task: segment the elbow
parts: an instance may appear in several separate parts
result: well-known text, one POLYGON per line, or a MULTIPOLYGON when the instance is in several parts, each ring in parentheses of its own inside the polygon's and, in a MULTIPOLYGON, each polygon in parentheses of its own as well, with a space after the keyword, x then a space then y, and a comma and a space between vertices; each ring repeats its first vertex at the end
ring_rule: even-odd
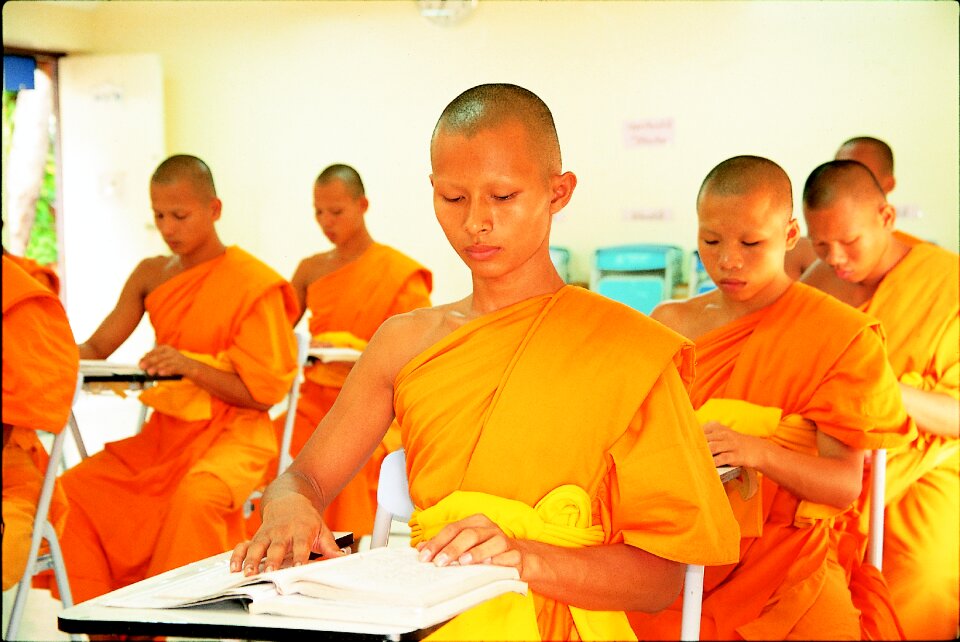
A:
POLYGON ((845 509, 855 502, 862 492, 862 476, 858 476, 847 479, 836 487, 834 492, 824 503, 839 509, 845 509))
POLYGON ((669 567, 662 570, 659 577, 648 585, 648 590, 643 591, 637 597, 637 602, 634 607, 626 610, 638 611, 648 613, 656 613, 665 609, 674 603, 680 595, 683 588, 685 573, 687 566, 681 563, 670 562, 669 567))

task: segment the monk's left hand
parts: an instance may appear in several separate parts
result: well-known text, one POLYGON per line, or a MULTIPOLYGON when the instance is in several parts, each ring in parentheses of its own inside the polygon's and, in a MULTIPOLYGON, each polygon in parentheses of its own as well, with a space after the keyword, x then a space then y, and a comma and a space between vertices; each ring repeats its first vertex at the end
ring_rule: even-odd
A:
POLYGON ((524 558, 521 542, 508 536, 492 521, 484 515, 476 514, 447 525, 435 536, 429 540, 418 544, 417 548, 420 553, 420 561, 431 562, 438 566, 480 564, 491 564, 516 568, 522 579, 524 558))
POLYGON ((709 421, 702 427, 716 466, 740 466, 757 469, 761 468, 767 442, 759 438, 739 433, 716 421, 709 421))
POLYGON ((138 366, 151 375, 167 376, 178 375, 189 376, 192 367, 196 362, 169 345, 158 345, 142 357, 138 366))

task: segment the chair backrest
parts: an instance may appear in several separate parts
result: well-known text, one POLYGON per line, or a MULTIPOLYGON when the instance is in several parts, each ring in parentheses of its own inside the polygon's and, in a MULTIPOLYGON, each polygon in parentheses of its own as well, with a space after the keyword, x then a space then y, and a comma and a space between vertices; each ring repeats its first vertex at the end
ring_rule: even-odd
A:
MULTIPOLYGON (((646 277, 658 277, 661 289, 660 300, 672 298, 675 286, 679 284, 682 272, 682 263, 683 251, 678 246, 658 244, 634 244, 598 248, 595 252, 593 269, 591 277, 591 289, 599 291, 602 281, 612 277, 625 281, 631 278, 646 277)), ((647 302, 644 307, 652 309, 647 302)))
POLYGON ((386 455, 381 464, 377 492, 377 507, 371 539, 371 548, 383 547, 387 545, 391 528, 391 523, 395 520, 409 521, 414 511, 414 506, 410 498, 408 480, 406 475, 405 454, 404 449, 399 449, 386 455))
MULTIPOLYGON (((61 550, 56 532, 48 518, 50 506, 63 455, 64 441, 68 432, 72 432, 76 424, 72 409, 78 399, 83 383, 83 374, 79 372, 67 425, 55 435, 46 467, 32 527, 31 542, 27 558, 27 563, 19 583, 4 638, 8 640, 16 640, 34 575, 42 571, 52 568, 64 609, 73 606, 72 595, 61 550), (50 552, 44 555, 39 555, 41 542, 45 539, 48 543, 50 552)), ((72 640, 80 637, 71 635, 72 640)))
POLYGON ((303 333, 297 332, 295 336, 297 348, 297 369, 287 400, 287 407, 280 449, 278 473, 284 472, 293 460, 290 448, 298 403, 301 383, 303 379, 303 368, 307 361, 309 349, 309 337, 303 333))
POLYGON ((665 279, 663 277, 648 275, 611 275, 599 277, 594 290, 598 293, 629 306, 645 314, 650 314, 657 304, 664 300, 665 279))

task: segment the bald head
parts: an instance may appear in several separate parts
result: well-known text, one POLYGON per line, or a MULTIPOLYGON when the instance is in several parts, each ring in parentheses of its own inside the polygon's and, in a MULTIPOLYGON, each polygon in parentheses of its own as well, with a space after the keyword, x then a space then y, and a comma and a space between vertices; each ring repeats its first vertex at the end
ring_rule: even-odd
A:
POLYGON ((881 205, 885 203, 885 196, 876 179, 867 167, 858 162, 849 160, 835 160, 823 164, 814 169, 805 183, 803 195, 804 210, 818 210, 830 207, 842 198, 849 198, 857 202, 881 205))
POLYGON ((710 171, 702 183, 697 199, 698 205, 707 194, 725 196, 744 196, 765 193, 770 200, 770 211, 784 212, 787 219, 791 217, 793 208, 792 185, 786 172, 774 162, 762 157, 745 155, 731 158, 720 163, 710 171))
POLYGON ((889 145, 883 141, 873 137, 862 136, 849 139, 840 146, 835 155, 835 160, 850 160, 860 162, 869 169, 885 194, 893 190, 895 186, 893 153, 889 145))
POLYGON ((186 181, 191 182, 198 194, 211 198, 216 198, 216 192, 211 171, 205 162, 195 156, 187 155, 174 155, 163 161, 156 169, 151 178, 151 182, 162 185, 168 185, 178 181, 186 181))
POLYGON ((351 196, 356 199, 365 196, 365 189, 359 173, 351 166, 344 164, 333 164, 324 169, 318 176, 314 185, 325 185, 335 181, 341 181, 346 187, 351 196))
POLYGON ((512 121, 521 123, 528 133, 536 154, 550 174, 559 174, 562 166, 560 147, 553 117, 548 107, 538 96, 526 89, 512 84, 483 84, 467 90, 455 98, 443 111, 435 127, 431 143, 442 133, 471 137, 480 131, 512 121))

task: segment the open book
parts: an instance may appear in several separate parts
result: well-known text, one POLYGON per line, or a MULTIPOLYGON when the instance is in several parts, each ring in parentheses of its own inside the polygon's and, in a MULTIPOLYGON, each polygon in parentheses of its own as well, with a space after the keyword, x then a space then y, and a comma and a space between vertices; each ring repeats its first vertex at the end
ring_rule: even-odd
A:
POLYGON ((385 547, 247 577, 239 573, 230 573, 228 567, 230 551, 114 592, 99 600, 101 605, 128 608, 181 608, 230 601, 243 603, 250 612, 406 627, 421 629, 443 622, 480 603, 508 592, 526 594, 527 584, 519 580, 516 569, 485 564, 441 567, 419 561, 414 548, 385 547))

